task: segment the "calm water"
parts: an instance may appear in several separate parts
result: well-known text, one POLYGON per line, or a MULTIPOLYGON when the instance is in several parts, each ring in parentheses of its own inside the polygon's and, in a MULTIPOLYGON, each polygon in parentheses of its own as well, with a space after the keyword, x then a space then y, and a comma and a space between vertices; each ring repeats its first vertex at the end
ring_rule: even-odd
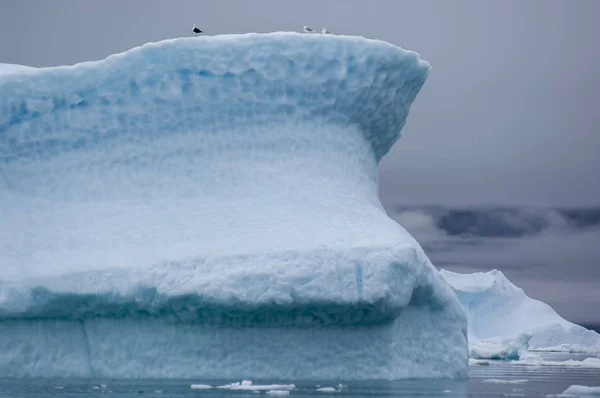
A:
MULTIPOLYGON (((355 382, 340 382, 345 386, 339 391, 329 393, 316 391, 318 387, 337 387, 338 383, 324 382, 309 382, 289 381, 297 386, 289 395, 299 397, 474 397, 499 397, 504 396, 523 397, 544 397, 551 394, 559 394, 573 384, 592 386, 600 386, 600 369, 548 366, 521 366, 504 363, 493 363, 488 366, 472 366, 470 373, 470 379, 465 381, 439 381, 355 382), (521 381, 518 383, 489 383, 490 378, 508 381, 521 381)), ((257 397, 266 395, 263 390, 260 394, 249 391, 235 391, 219 389, 194 390, 189 387, 194 383, 214 385, 225 385, 234 380, 124 380, 102 379, 89 380, 83 379, 0 379, 0 397, 96 397, 101 396, 122 397, 257 397)), ((268 380, 253 380, 254 384, 273 384, 268 380)), ((566 360, 567 356, 555 357, 551 360, 566 360)))

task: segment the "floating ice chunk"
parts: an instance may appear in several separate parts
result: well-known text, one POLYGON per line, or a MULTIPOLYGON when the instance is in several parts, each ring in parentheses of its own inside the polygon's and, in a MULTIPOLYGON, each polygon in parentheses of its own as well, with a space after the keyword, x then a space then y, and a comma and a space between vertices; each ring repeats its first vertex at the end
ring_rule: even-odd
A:
POLYGON ((316 390, 319 392, 331 393, 338 392, 340 391, 333 387, 321 387, 316 390))
POLYGON ((251 381, 245 380, 242 383, 236 382, 216 387, 220 389, 238 390, 257 391, 280 390, 285 390, 290 391, 295 388, 295 384, 281 384, 259 385, 254 385, 251 381))
POLYGON ((541 361, 543 360, 542 356, 538 353, 536 352, 524 351, 520 351, 519 354, 519 361, 541 361))
POLYGON ((531 366, 567 366, 571 367, 594 368, 600 368, 600 358, 587 358, 583 360, 552 361, 544 360, 538 357, 539 358, 532 357, 532 358, 521 360, 515 361, 511 361, 511 363, 516 365, 531 366))
POLYGON ((470 357, 476 359, 510 360, 516 360, 520 358, 523 353, 527 351, 528 342, 532 337, 524 334, 515 339, 491 341, 481 340, 470 344, 470 357))
POLYGON ((265 393, 267 394, 275 396, 282 396, 289 395, 291 391, 287 390, 270 390, 265 393))
POLYGON ((211 385, 201 384, 193 384, 189 387, 192 389, 212 389, 213 387, 211 385))
POLYGON ((482 383, 502 384, 521 384, 526 383, 530 380, 524 379, 516 379, 512 380, 508 379, 487 379, 482 381, 484 382, 482 383))
POLYGON ((593 387, 578 385, 572 385, 563 392, 563 395, 567 394, 577 396, 600 396, 600 387, 593 387))

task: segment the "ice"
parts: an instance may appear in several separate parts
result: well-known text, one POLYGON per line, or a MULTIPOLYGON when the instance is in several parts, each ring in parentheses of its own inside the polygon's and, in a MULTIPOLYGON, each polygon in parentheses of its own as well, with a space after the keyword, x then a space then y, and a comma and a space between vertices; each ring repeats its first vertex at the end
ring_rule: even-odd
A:
POLYGON ((36 69, 28 66, 14 64, 10 64, 0 63, 0 78, 7 75, 11 75, 25 73, 29 73, 36 70, 36 69))
POLYGON ((482 340, 472 342, 469 346, 470 357, 476 359, 507 360, 514 360, 519 359, 526 351, 527 353, 528 342, 532 337, 528 335, 522 335, 515 339, 482 340))
POLYGON ((555 346, 543 347, 538 349, 534 349, 531 351, 556 352, 579 353, 586 353, 594 355, 600 355, 600 345, 592 346, 587 346, 579 344, 562 344, 555 346))
POLYGON ((259 385, 254 385, 251 381, 245 380, 241 382, 241 383, 237 382, 229 384, 215 387, 221 389, 234 390, 257 391, 272 391, 279 390, 290 391, 296 388, 294 384, 281 384, 259 385))
POLYGON ((416 54, 381 41, 347 36, 276 33, 186 38, 151 43, 96 62, 3 75, 0 79, 0 320, 0 376, 80 376, 311 379, 390 379, 424 377, 467 377, 466 317, 457 299, 416 242, 402 227, 387 216, 378 198, 378 163, 400 136, 411 104, 428 76, 429 65, 416 54))
POLYGON ((487 379, 482 381, 484 382, 482 383, 502 384, 523 384, 528 382, 530 380, 524 379, 487 379))
POLYGON ((512 359, 526 351, 554 351, 558 349, 575 352, 597 353, 600 346, 600 334, 564 320, 549 305, 528 297, 523 290, 511 283, 500 271, 496 270, 485 273, 461 274, 443 270, 440 272, 452 287, 463 306, 469 319, 468 330, 470 351, 476 358, 505 359, 512 359))
POLYGON ((315 391, 329 393, 340 392, 337 390, 333 387, 322 387, 320 388, 319 388, 315 391))
POLYGON ((545 360, 540 357, 533 356, 515 361, 511 361, 512 364, 526 366, 559 366, 564 367, 569 366, 569 367, 592 368, 600 368, 600 358, 587 358, 583 360, 550 361, 549 360, 545 360))
POLYGON ((572 385, 563 392, 562 395, 585 396, 600 396, 600 387, 593 387, 577 385, 572 385))
POLYGON ((213 387, 209 385, 203 384, 193 384, 189 387, 192 389, 212 389, 213 387))
POLYGON ((266 394, 271 395, 278 396, 282 396, 289 395, 290 393, 290 391, 282 390, 270 390, 266 392, 266 394))

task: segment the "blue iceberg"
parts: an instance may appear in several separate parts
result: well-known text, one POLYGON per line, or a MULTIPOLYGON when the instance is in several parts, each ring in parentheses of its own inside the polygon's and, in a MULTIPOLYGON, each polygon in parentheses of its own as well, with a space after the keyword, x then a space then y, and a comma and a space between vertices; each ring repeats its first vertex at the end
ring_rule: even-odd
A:
POLYGON ((430 66, 416 54, 381 41, 358 37, 273 33, 173 39, 145 45, 95 62, 41 69, 0 65, 0 352, 0 376, 65 376, 314 379, 393 379, 421 377, 467 377, 468 363, 466 315, 454 293, 409 233, 386 215, 378 196, 378 163, 400 136, 409 108, 426 79, 430 66))
POLYGON ((503 359, 516 360, 529 351, 566 352, 595 354, 600 353, 600 334, 568 321, 561 317, 548 305, 540 301, 528 297, 523 290, 510 282, 500 270, 467 274, 461 274, 441 269, 441 274, 454 290, 468 317, 468 332, 471 358, 480 359, 503 359))

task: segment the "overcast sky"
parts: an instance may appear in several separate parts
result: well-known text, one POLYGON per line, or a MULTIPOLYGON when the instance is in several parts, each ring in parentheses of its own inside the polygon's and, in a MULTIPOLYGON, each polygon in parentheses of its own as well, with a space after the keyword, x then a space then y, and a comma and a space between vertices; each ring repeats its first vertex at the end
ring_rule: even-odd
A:
MULTIPOLYGON (((181 0, 169 2, 161 0, 0 0, 0 62, 40 66, 60 65, 99 59, 151 41, 189 35, 193 22, 210 34, 299 30, 304 23, 318 29, 326 27, 333 32, 381 39, 417 52, 432 65, 432 72, 412 109, 402 138, 384 159, 381 166, 381 197, 385 205, 434 203, 449 205, 495 204, 506 205, 600 205, 600 158, 597 153, 600 148, 600 22, 600 0, 554 0, 441 1, 435 0, 297 0, 181 0)), ((552 287, 562 301, 573 285, 557 289, 548 284, 538 288, 547 291, 552 287)), ((599 301, 598 293, 586 293, 589 303, 587 315, 599 301)), ((556 282, 565 279, 560 272, 552 276, 556 282)), ((586 268, 599 268, 600 258, 586 268)), ((583 266, 579 279, 587 277, 583 266)))

